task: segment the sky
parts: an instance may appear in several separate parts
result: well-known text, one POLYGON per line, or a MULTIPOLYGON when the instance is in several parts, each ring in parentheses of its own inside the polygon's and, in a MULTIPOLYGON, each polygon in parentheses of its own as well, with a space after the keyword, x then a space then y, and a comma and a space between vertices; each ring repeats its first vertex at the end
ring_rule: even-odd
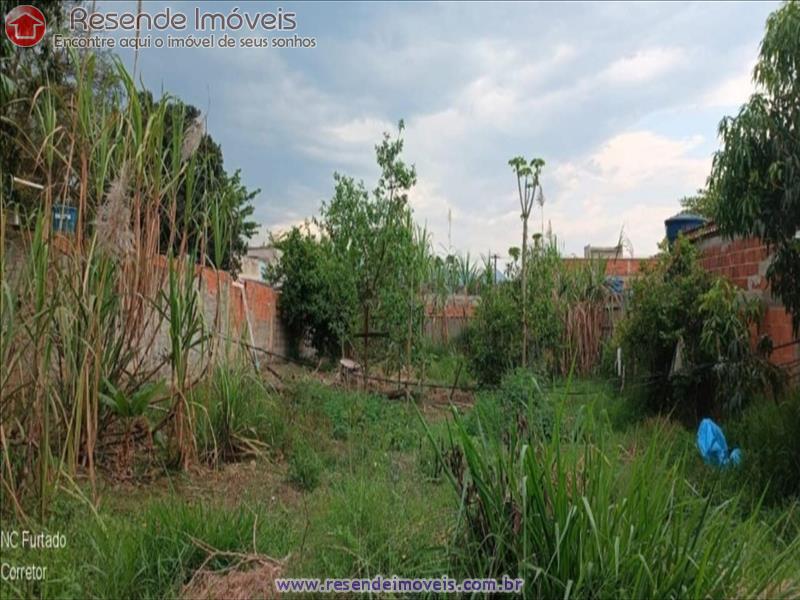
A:
MULTIPOLYGON (((316 215, 321 203, 332 196, 334 171, 351 175, 373 188, 377 177, 374 149, 384 131, 395 131, 398 120, 405 120, 405 159, 417 166, 418 182, 410 197, 416 220, 432 232, 435 250, 506 255, 509 247, 520 244, 521 224, 515 177, 507 161, 516 154, 546 160, 541 180, 545 201, 543 215, 566 255, 582 255, 584 245, 615 245, 623 231, 635 256, 652 256, 664 234, 664 219, 680 210, 679 199, 704 186, 718 142, 717 129, 721 117, 734 114, 754 89, 751 76, 766 18, 779 4, 767 2, 713 3, 334 3, 241 3, 239 14, 282 10, 296 13, 297 29, 279 35, 315 38, 315 48, 141 49, 135 74, 151 91, 172 93, 205 112, 208 132, 221 144, 227 170, 241 169, 246 186, 262 190, 255 200, 255 217, 262 227, 251 245, 316 215)), ((145 12, 203 10, 230 13, 236 3, 143 3, 145 12)), ((135 11, 135 3, 99 3, 97 11, 135 11)), ((534 233, 543 227, 538 207, 531 219, 534 233)), ((124 61, 133 68, 133 51, 121 50, 124 61)))

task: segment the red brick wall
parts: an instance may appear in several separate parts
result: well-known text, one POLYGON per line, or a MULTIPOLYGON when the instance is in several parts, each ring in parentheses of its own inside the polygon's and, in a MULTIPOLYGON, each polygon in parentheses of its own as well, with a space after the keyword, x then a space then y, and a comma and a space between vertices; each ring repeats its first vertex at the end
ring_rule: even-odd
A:
POLYGON ((246 343, 280 355, 287 355, 287 339, 279 317, 279 292, 264 283, 253 280, 234 281, 227 272, 197 267, 197 273, 201 281, 206 315, 209 323, 215 318, 218 310, 223 322, 218 324, 227 333, 228 337, 237 338, 246 343), (251 341, 247 318, 252 332, 251 341))
POLYGON ((720 238, 710 238, 700 242, 701 252, 701 265, 710 272, 727 277, 737 286, 747 291, 767 291, 766 270, 768 264, 769 254, 765 245, 759 240, 755 238, 739 239, 725 242, 720 238))
MULTIPOLYGON (((619 277, 624 281, 631 277, 638 275, 644 266, 652 262, 654 259, 646 258, 617 258, 615 259, 607 259, 605 262, 605 275, 611 277, 619 277)), ((595 259, 577 258, 564 258, 563 261, 567 267, 574 266, 579 266, 595 259)))
POLYGON ((787 345, 795 339, 792 333, 791 317, 779 301, 772 297, 765 274, 770 263, 770 253, 762 241, 756 238, 741 238, 730 240, 723 239, 711 225, 691 236, 701 253, 701 265, 710 272, 726 277, 749 295, 762 299, 766 306, 765 317, 754 332, 756 338, 767 335, 771 338, 774 346, 785 346, 774 351, 770 358, 774 364, 787 365, 800 360, 800 344, 787 345))

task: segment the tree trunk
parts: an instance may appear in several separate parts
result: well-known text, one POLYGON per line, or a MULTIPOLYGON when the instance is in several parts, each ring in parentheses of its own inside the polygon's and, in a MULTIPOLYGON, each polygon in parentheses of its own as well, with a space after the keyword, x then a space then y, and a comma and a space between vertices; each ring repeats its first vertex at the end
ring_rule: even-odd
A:
POLYGON ((365 391, 367 388, 369 373, 369 304, 364 305, 363 320, 364 347, 363 368, 363 387, 365 391))
POLYGON ((526 215, 523 219, 523 232, 522 249, 521 272, 522 298, 522 322, 523 330, 522 353, 522 367, 526 369, 527 365, 528 331, 527 312, 527 249, 528 227, 528 219, 526 215))

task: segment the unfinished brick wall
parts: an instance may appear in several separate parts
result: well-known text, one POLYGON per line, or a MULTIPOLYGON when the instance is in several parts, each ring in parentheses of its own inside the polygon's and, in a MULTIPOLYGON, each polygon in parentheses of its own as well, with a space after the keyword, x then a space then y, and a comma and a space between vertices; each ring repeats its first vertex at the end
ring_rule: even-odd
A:
MULTIPOLYGON (((288 339, 279 317, 279 292, 265 283, 253 280, 234 281, 229 273, 207 268, 199 269, 202 280, 203 303, 207 323, 218 321, 227 337, 233 338, 275 354, 286 356, 288 351, 288 339)), ((266 359, 267 355, 262 354, 259 359, 266 359)))
POLYGON ((766 277, 766 273, 771 260, 769 251, 763 242, 756 238, 740 238, 729 240, 723 238, 712 224, 689 234, 689 238, 693 240, 699 249, 701 255, 700 264, 709 272, 726 277, 750 296, 763 300, 766 307, 765 315, 754 334, 758 338, 764 335, 770 336, 775 347, 782 346, 774 351, 770 358, 773 363, 780 365, 790 365, 800 360, 800 344, 788 345, 795 339, 792 332, 791 316, 777 299, 771 295, 766 277))

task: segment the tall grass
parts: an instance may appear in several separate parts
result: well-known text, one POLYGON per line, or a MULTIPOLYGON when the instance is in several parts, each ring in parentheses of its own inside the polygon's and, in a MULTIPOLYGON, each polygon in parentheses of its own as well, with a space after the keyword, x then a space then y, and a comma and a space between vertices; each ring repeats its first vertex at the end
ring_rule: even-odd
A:
MULTIPOLYGON (((777 595, 789 592, 798 585, 789 558, 800 551, 800 539, 782 545, 773 527, 760 521, 758 510, 742 521, 735 497, 721 502, 701 495, 682 478, 682 463, 687 457, 672 451, 670 440, 656 432, 640 455, 631 456, 608 444, 602 428, 589 419, 590 435, 575 436, 588 442, 566 445, 558 434, 548 441, 523 429, 505 437, 502 444, 480 432, 471 436, 463 417, 455 417, 449 451, 439 456, 460 499, 460 525, 453 541, 455 570, 466 576, 499 577, 505 574, 526 579, 526 594, 535 597, 656 597, 660 598, 777 595)), ((557 416, 555 430, 557 434, 561 421, 557 416)))
POLYGON ((212 465, 218 465, 224 462, 257 457, 269 449, 280 450, 285 443, 284 415, 274 394, 252 370, 237 366, 224 364, 216 367, 204 381, 192 389, 188 396, 197 418, 195 435, 201 460, 212 465))
POLYGON ((158 256, 163 222, 174 231, 194 225, 181 222, 175 210, 177 188, 193 180, 203 161, 194 157, 198 141, 184 131, 180 118, 167 129, 168 102, 150 102, 119 62, 113 67, 117 85, 109 95, 97 93, 94 56, 74 56, 76 75, 73 87, 44 86, 29 100, 30 110, 18 123, 2 117, 15 133, 14 141, 26 170, 24 179, 42 187, 36 202, 21 207, 29 227, 12 232, 5 218, 7 206, 20 206, 20 198, 0 197, 1 283, 0 306, 2 375, 0 379, 0 489, 4 508, 24 513, 24 498, 36 498, 43 513, 56 486, 86 474, 94 491, 99 447, 107 448, 130 438, 108 398, 131 398, 168 367, 171 373, 172 410, 163 411, 163 397, 152 398, 153 410, 141 411, 162 417, 151 429, 169 431, 180 463, 187 467, 195 455, 194 414, 186 396, 197 378, 190 373, 194 363, 201 374, 210 357, 203 312, 199 303, 195 266, 186 257, 204 255, 202 235, 195 248, 182 248, 179 256, 166 262, 158 256), (78 216, 75 236, 53 233, 51 214, 55 203, 76 207, 78 216), (169 350, 162 358, 156 351, 162 331, 169 339, 169 350))

